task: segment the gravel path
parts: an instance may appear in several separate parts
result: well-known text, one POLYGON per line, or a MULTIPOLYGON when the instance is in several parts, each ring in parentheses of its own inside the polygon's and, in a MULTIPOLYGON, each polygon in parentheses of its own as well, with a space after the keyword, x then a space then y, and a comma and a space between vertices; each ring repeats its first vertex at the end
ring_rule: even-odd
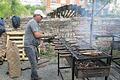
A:
MULTIPOLYGON (((57 75, 57 63, 56 59, 54 59, 49 62, 42 65, 44 66, 40 65, 42 66, 38 69, 38 72, 39 76, 43 78, 43 80, 60 80, 62 79, 58 76, 57 75)), ((0 65, 0 80, 30 80, 30 76, 31 70, 29 69, 22 71, 22 74, 20 78, 17 78, 11 79, 6 73, 8 69, 7 61, 6 63, 5 61, 3 65, 0 65)), ((21 62, 22 64, 22 69, 24 67, 28 67, 29 66, 29 62, 27 61, 21 62)))

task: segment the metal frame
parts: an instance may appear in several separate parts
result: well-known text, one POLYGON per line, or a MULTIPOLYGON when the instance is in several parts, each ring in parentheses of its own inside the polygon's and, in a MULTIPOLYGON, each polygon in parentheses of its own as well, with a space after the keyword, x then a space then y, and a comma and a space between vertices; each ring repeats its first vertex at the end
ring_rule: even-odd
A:
POLYGON ((59 53, 58 51, 58 75, 59 77, 59 73, 62 79, 63 80, 64 80, 62 73, 60 70, 61 69, 63 69, 72 68, 68 66, 69 67, 60 66, 60 55, 62 54, 63 55, 65 53, 59 53))
MULTIPOLYGON (((72 67, 71 65, 72 71, 72 80, 74 80, 75 75, 74 77, 75 71, 74 72, 75 68, 75 65, 76 67, 75 62, 78 61, 91 60, 95 60, 106 59, 106 63, 107 65, 111 65, 111 56, 110 56, 106 54, 105 54, 102 56, 95 58, 97 57, 85 57, 76 55, 79 53, 75 51, 73 51, 71 47, 70 48, 68 44, 67 46, 67 43, 63 40, 60 41, 63 43, 62 46, 63 44, 70 53, 72 58, 72 67)), ((62 78, 62 80, 64 80, 64 79, 60 70, 60 69, 64 69, 69 68, 71 67, 60 67, 59 63, 60 65, 60 53, 58 53, 58 74, 59 76, 59 72, 62 78)), ((105 80, 109 79, 108 78, 108 76, 105 76, 105 80)), ((83 79, 85 79, 84 77, 83 79)), ((84 50, 85 50, 85 49, 84 48, 84 50)), ((87 77, 87 79, 88 79, 88 78, 87 77)))
POLYGON ((114 60, 116 60, 120 59, 120 57, 114 57, 113 55, 113 51, 114 47, 115 37, 120 39, 120 36, 112 35, 96 35, 96 39, 99 38, 107 37, 105 38, 109 37, 113 40, 111 40, 111 44, 110 48, 111 46, 110 54, 112 58, 112 61, 119 66, 120 66, 120 64, 119 63, 114 60))

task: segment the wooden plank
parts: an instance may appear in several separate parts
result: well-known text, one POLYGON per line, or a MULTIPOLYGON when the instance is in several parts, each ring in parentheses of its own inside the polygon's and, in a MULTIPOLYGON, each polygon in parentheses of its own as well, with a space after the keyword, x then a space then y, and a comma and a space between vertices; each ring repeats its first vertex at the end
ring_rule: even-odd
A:
POLYGON ((65 58, 71 56, 71 54, 63 54, 65 55, 60 55, 61 58, 65 58))
POLYGON ((24 41, 25 35, 23 35, 23 44, 24 46, 24 41))
POLYGON ((12 40, 12 42, 15 42, 17 44, 23 44, 24 41, 22 40, 12 40))
POLYGON ((7 47, 9 39, 9 35, 7 35, 7 40, 6 47, 7 47))
POLYGON ((23 41, 23 36, 10 36, 9 39, 22 39, 23 41))
POLYGON ((21 34, 25 34, 25 32, 23 31, 13 31, 9 32, 5 32, 9 35, 13 35, 18 34, 16 35, 21 34))
POLYGON ((22 43, 21 45, 17 45, 18 48, 22 47, 23 49, 24 45, 22 43))
POLYGON ((24 49, 19 49, 19 51, 24 51, 24 49))

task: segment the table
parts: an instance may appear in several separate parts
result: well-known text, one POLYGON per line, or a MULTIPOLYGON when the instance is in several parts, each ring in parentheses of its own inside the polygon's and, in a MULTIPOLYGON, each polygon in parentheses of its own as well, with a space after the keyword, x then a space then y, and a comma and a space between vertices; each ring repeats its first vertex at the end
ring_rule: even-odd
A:
MULTIPOLYGON (((58 45, 62 45, 64 47, 60 47, 57 49, 58 51, 63 50, 67 50, 67 53, 62 52, 58 52, 58 74, 59 76, 59 72, 62 78, 62 80, 64 80, 64 79, 60 70, 62 69, 71 68, 72 68, 72 80, 74 80, 75 68, 76 64, 74 64, 78 61, 91 60, 98 60, 105 59, 106 60, 105 64, 109 66, 111 65, 111 56, 105 53, 101 54, 101 55, 96 57, 88 56, 80 55, 77 49, 76 49, 72 47, 71 47, 69 43, 64 40, 66 39, 59 39, 59 42, 62 42, 58 45), (65 67, 60 67, 60 61, 59 63, 60 59, 60 55, 65 55, 66 54, 70 54, 72 60, 71 61, 71 66, 65 67)), ((79 50, 89 50, 94 49, 90 47, 88 48, 84 49, 86 48, 82 48, 80 49, 79 47, 79 50)), ((107 80, 108 76, 105 76, 105 80, 107 80)))

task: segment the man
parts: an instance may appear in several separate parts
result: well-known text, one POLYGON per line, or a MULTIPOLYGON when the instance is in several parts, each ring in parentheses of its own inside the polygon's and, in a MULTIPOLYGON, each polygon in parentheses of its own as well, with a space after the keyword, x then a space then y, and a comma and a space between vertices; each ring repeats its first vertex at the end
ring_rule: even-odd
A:
POLYGON ((37 53, 36 47, 39 45, 40 39, 40 38, 43 34, 40 28, 39 23, 43 18, 44 17, 46 17, 42 11, 40 10, 35 10, 33 17, 34 18, 30 20, 27 24, 25 32, 25 37, 24 42, 25 48, 25 52, 28 57, 29 60, 31 64, 31 80, 41 80, 39 76, 38 77, 37 68, 37 57, 36 59, 37 55, 36 53, 37 53))

